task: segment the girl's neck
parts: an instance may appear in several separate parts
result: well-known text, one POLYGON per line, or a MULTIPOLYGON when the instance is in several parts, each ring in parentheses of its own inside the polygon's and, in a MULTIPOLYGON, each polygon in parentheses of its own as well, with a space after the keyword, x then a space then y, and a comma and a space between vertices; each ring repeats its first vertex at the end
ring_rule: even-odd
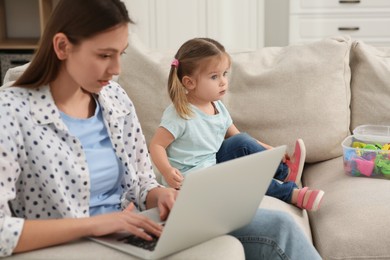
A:
POLYGON ((210 102, 201 104, 194 104, 190 102, 193 105, 203 112, 208 115, 213 115, 218 114, 218 111, 215 106, 214 102, 210 102))

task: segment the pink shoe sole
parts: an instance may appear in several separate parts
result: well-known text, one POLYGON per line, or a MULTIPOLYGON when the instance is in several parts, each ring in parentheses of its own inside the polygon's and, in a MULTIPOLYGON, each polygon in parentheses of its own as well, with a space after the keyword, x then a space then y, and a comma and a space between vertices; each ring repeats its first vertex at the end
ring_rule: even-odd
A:
POLYGON ((295 182, 298 186, 300 185, 302 173, 304 166, 306 155, 306 149, 304 143, 302 139, 297 139, 293 156, 292 155, 292 160, 286 162, 286 163, 290 170, 290 172, 288 176, 285 181, 291 181, 295 182))
POLYGON ((299 191, 298 196, 297 203, 297 207, 308 210, 309 211, 315 211, 319 209, 325 192, 321 190, 311 190, 310 196, 304 205, 304 199, 306 195, 309 190, 308 187, 304 187, 299 191))

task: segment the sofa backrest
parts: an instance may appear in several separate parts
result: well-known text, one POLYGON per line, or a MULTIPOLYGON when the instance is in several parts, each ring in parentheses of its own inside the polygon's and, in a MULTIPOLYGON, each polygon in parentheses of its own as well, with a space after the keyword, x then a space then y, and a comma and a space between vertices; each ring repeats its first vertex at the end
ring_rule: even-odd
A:
MULTIPOLYGON (((296 138, 303 138, 307 148, 307 162, 316 162, 333 158, 342 155, 341 141, 358 125, 371 124, 390 125, 390 102, 390 48, 376 48, 359 41, 353 41, 348 37, 334 37, 307 44, 282 47, 267 47, 260 50, 232 53, 232 68, 230 74, 230 88, 223 101, 229 109, 235 123, 241 131, 247 132, 260 140, 275 146, 287 143, 291 152, 296 138)), ((170 102, 167 92, 167 78, 174 52, 151 51, 144 47, 135 34, 130 36, 130 45, 122 61, 122 72, 118 80, 134 103, 148 143, 159 124, 163 110, 170 102)), ((7 86, 22 73, 27 65, 8 70, 5 80, 7 86)))
POLYGON ((352 97, 351 98, 351 131, 360 125, 368 124, 383 125, 390 125, 390 47, 376 48, 361 41, 355 41, 351 48, 351 60, 350 64, 353 75, 351 82, 352 97))

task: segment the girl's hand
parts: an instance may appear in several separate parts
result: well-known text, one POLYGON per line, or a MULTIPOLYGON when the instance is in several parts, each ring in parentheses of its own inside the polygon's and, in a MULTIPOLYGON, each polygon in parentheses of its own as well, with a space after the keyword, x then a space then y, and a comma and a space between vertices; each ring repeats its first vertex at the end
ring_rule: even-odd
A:
POLYGON ((258 140, 256 140, 258 143, 266 149, 268 150, 273 148, 273 146, 271 146, 262 142, 261 142, 258 140))
MULTIPOLYGON (((261 145, 266 149, 268 150, 273 148, 273 146, 271 146, 262 142, 261 142, 257 140, 257 142, 261 145)), ((290 160, 290 158, 288 154, 286 152, 283 158, 282 157, 282 162, 285 163, 286 163, 286 161, 290 160)))
POLYGON ((181 186, 184 179, 183 175, 181 173, 178 169, 172 167, 164 176, 166 182, 168 183, 169 187, 176 189, 180 189, 181 186))
POLYGON ((284 157, 283 158, 282 160, 285 164, 289 159, 290 161, 290 156, 287 154, 289 153, 285 153, 284 157))
POLYGON ((92 236, 101 236, 117 232, 125 231, 137 236, 146 240, 152 240, 152 237, 145 232, 147 232, 154 235, 158 237, 161 235, 162 229, 161 225, 153 221, 145 216, 138 214, 134 212, 135 207, 132 202, 126 209, 121 212, 112 213, 99 215, 91 217, 90 219, 92 226, 92 236))

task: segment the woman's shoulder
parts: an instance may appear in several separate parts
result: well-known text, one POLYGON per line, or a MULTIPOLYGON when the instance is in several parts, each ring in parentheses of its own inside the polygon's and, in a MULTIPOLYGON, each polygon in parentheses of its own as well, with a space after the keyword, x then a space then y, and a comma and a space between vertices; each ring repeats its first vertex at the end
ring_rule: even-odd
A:
POLYGON ((118 83, 114 81, 110 81, 110 83, 102 89, 98 95, 103 108, 111 110, 111 113, 115 111, 120 114, 125 114, 132 113, 135 109, 133 103, 126 92, 118 83))
POLYGON ((0 90, 0 104, 2 105, 7 104, 12 105, 10 104, 15 104, 19 102, 25 101, 29 96, 30 89, 22 87, 10 86, 6 87, 2 87, 0 90))
POLYGON ((113 99, 114 101, 118 101, 128 103, 132 103, 128 95, 124 89, 120 86, 120 84, 115 81, 110 81, 110 83, 105 87, 101 90, 100 94, 104 96, 109 99, 113 99))
POLYGON ((105 92, 111 93, 109 92, 116 93, 117 93, 128 96, 127 95, 126 91, 121 87, 119 83, 113 80, 111 80, 107 86, 102 89, 103 94, 105 92))

